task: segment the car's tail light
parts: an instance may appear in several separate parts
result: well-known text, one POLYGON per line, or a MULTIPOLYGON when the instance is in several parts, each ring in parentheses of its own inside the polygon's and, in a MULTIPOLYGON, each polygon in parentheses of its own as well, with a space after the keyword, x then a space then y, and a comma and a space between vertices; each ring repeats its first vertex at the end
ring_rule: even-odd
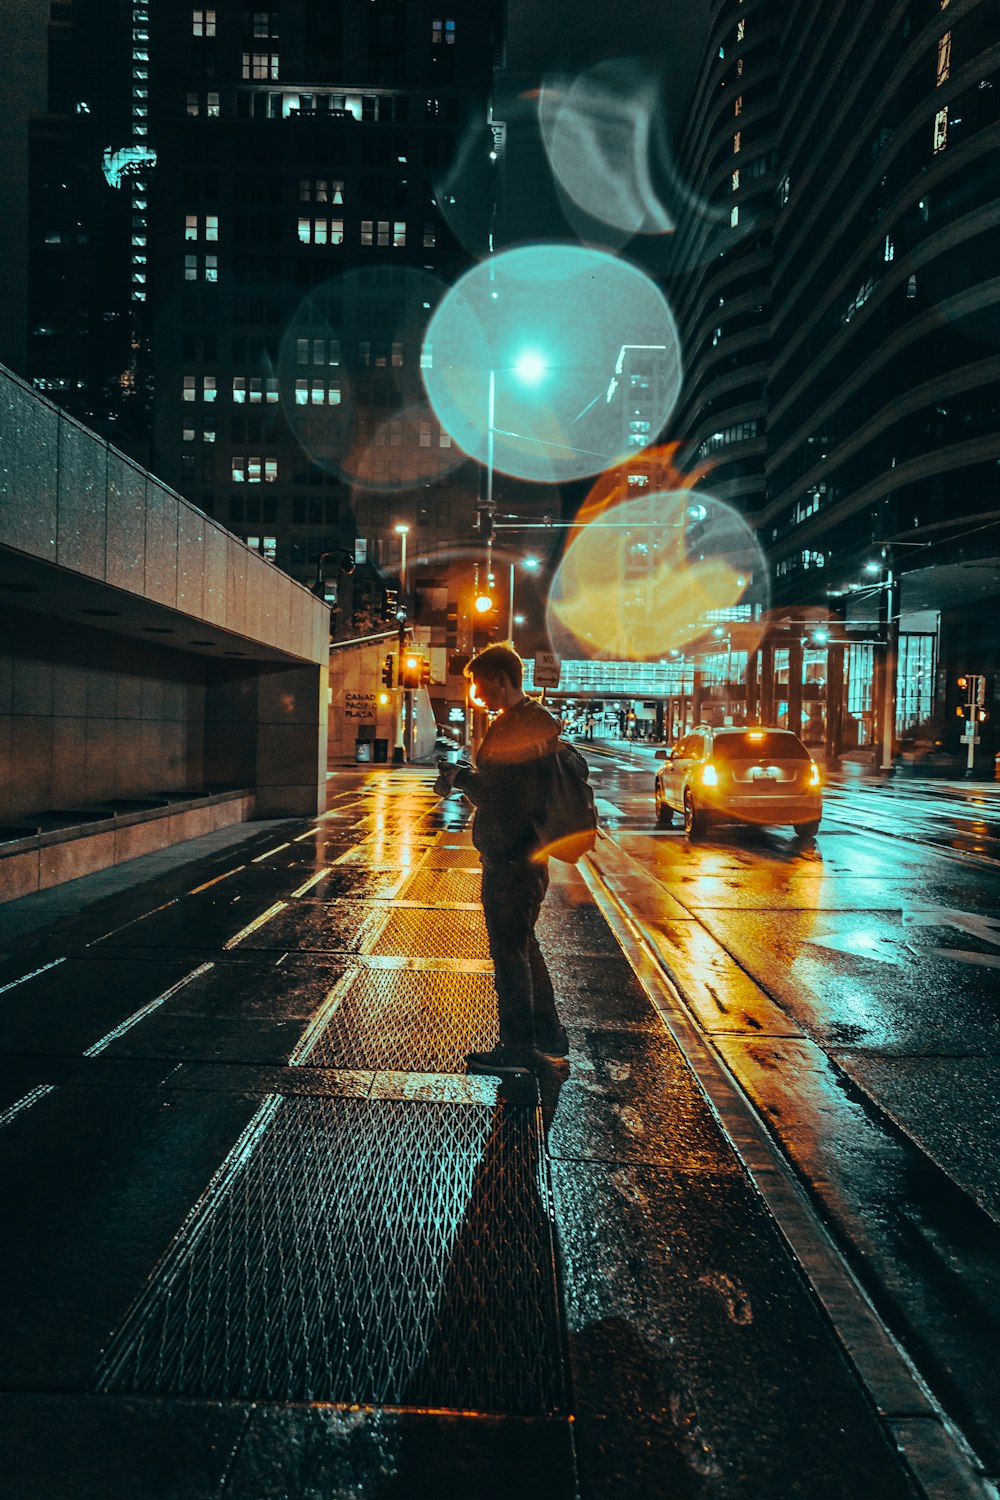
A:
POLYGON ((808 785, 812 786, 819 786, 821 783, 820 769, 817 763, 813 761, 810 763, 808 785))
POLYGON ((716 767, 710 761, 702 767, 700 780, 704 786, 716 786, 718 783, 718 773, 716 767))

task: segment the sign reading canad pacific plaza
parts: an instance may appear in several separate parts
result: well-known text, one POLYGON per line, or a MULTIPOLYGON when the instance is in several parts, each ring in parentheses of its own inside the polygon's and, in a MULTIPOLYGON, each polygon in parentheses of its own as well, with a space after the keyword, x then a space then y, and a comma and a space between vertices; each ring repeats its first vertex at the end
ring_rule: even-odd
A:
POLYGON ((352 692, 348 691, 344 695, 344 715, 348 718, 375 722, 376 717, 376 695, 372 693, 352 692))
POLYGON ((537 687, 544 687, 555 688, 559 686, 561 667, 561 658, 557 654, 537 652, 534 659, 533 683, 537 687))

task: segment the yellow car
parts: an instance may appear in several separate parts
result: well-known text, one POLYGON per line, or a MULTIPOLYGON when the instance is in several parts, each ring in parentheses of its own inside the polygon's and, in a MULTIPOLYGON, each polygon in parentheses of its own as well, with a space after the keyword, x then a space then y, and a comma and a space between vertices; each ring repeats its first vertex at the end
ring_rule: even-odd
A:
POLYGON ((664 761, 656 772, 654 797, 658 827, 670 827, 677 813, 682 815, 688 838, 701 837, 713 822, 741 822, 764 826, 790 823, 799 837, 810 840, 818 832, 822 811, 821 771, 800 739, 789 730, 751 726, 719 728, 704 725, 696 727, 669 750, 656 751, 656 759, 664 761))

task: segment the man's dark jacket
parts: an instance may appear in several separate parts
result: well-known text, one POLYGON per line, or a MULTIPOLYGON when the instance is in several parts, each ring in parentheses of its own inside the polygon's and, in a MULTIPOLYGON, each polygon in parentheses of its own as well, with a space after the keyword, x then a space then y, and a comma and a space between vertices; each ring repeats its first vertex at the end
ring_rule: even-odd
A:
MULTIPOLYGON (((472 829, 473 843, 485 858, 501 860, 529 859, 539 845, 535 824, 543 817, 552 755, 556 754, 560 726, 553 716, 533 699, 525 698, 495 717, 480 746, 475 769, 462 768, 453 782, 477 808, 472 829)), ((578 760, 586 777, 586 764, 573 748, 563 745, 561 750, 578 760)))

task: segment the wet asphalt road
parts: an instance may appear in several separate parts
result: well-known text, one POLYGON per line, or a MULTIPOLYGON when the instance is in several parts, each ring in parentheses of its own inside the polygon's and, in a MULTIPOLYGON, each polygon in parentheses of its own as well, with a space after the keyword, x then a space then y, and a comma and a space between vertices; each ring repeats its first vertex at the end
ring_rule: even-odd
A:
POLYGON ((655 880, 658 893, 639 914, 702 1029, 764 1118, 889 1325, 937 1397, 994 1475, 1000 1470, 1000 1058, 1000 789, 840 783, 827 788, 823 827, 814 845, 801 845, 788 830, 719 828, 694 845, 678 830, 656 831, 652 809, 653 753, 597 744, 590 757, 600 813, 619 847, 655 880))

